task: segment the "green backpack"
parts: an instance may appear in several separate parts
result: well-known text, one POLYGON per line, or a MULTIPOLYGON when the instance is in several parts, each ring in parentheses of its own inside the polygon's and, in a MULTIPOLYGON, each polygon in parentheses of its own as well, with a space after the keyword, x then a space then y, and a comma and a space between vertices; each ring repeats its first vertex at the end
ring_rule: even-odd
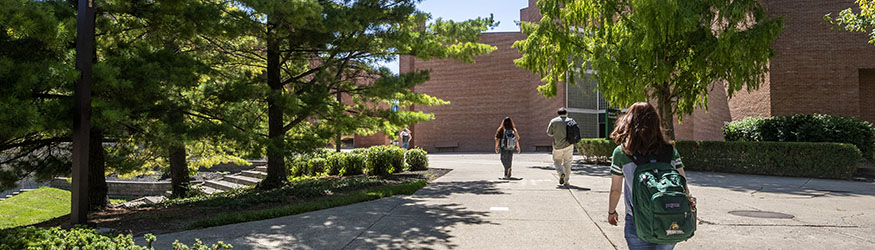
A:
POLYGON ((685 192, 686 180, 671 164, 673 153, 673 148, 667 147, 655 157, 647 157, 633 156, 632 158, 637 167, 634 173, 632 188, 633 217, 637 235, 644 241, 661 244, 669 244, 683 241, 692 237, 696 228, 696 208, 691 203, 690 198, 685 192))

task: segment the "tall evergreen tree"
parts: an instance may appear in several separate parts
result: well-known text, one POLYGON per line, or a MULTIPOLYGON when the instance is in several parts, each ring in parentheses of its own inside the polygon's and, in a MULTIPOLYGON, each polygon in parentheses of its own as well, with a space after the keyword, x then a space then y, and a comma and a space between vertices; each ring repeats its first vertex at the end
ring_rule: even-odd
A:
POLYGON ((358 0, 354 1, 306 0, 238 0, 231 5, 238 6, 247 14, 236 17, 243 27, 249 27, 249 38, 238 41, 213 41, 218 49, 240 66, 265 75, 261 98, 266 99, 267 109, 267 131, 264 139, 268 161, 268 175, 260 185, 261 189, 280 187, 287 179, 284 159, 290 150, 305 151, 324 145, 338 132, 390 130, 413 123, 431 119, 431 115, 418 112, 392 112, 373 104, 386 103, 393 99, 399 100, 402 105, 434 105, 445 103, 437 98, 411 92, 410 88, 427 80, 427 71, 396 75, 383 68, 379 69, 372 66, 375 62, 390 60, 399 55, 412 55, 422 59, 439 58, 452 58, 471 62, 474 56, 490 52, 494 47, 477 43, 480 32, 493 26, 493 18, 484 18, 458 23, 439 19, 423 27, 430 16, 415 9, 416 0, 358 0), (338 93, 349 96, 351 105, 342 104, 336 97, 338 93))

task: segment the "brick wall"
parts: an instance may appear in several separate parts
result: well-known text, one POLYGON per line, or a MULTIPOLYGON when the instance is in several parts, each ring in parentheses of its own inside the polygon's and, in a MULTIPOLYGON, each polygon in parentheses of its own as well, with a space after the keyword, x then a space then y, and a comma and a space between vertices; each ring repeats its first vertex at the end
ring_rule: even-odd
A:
POLYGON ((541 84, 537 76, 526 70, 516 67, 512 60, 520 57, 518 51, 511 47, 514 41, 525 39, 520 32, 500 32, 481 34, 481 42, 497 46, 497 50, 490 54, 478 57, 475 64, 467 64, 451 60, 433 60, 429 61, 413 60, 409 57, 401 57, 401 73, 415 70, 431 69, 430 80, 414 89, 420 93, 424 93, 452 102, 448 105, 429 107, 416 107, 417 111, 429 112, 435 114, 435 120, 414 125, 413 135, 416 145, 430 151, 436 151, 439 145, 458 145, 457 151, 469 152, 473 151, 488 152, 494 149, 494 133, 504 117, 509 116, 515 121, 519 134, 522 151, 534 151, 537 146, 548 146, 552 144, 545 132, 548 121, 556 116, 555 110, 565 104, 565 86, 559 86, 559 96, 549 99, 538 94, 536 88, 541 84))
POLYGON ((859 80, 861 101, 860 104, 860 117, 864 120, 868 121, 871 123, 875 123, 875 109, 872 108, 875 107, 875 69, 867 69, 859 71, 860 78, 859 80))
POLYGON ((381 133, 375 133, 377 134, 367 136, 361 135, 356 134, 354 138, 354 148, 361 148, 379 145, 386 145, 390 144, 390 139, 385 134, 381 133))
POLYGON ((853 33, 832 29, 830 24, 823 21, 823 16, 828 13, 837 13, 844 9, 855 6, 854 0, 767 0, 769 16, 784 16, 784 33, 773 44, 778 55, 771 61, 771 95, 772 115, 784 115, 800 113, 823 113, 837 115, 859 117, 862 112, 872 112, 868 110, 861 111, 861 100, 859 84, 859 69, 875 68, 875 46, 867 43, 867 35, 863 33, 853 33))

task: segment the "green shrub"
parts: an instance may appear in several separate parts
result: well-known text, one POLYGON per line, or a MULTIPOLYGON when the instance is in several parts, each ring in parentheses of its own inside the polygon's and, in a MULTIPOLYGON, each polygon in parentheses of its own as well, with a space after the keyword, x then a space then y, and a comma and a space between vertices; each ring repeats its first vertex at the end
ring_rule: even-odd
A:
POLYGON ((309 160, 307 164, 308 168, 307 169, 307 175, 312 176, 320 176, 325 174, 326 167, 328 162, 325 158, 317 157, 309 160))
POLYGON ((344 155, 341 166, 340 175, 344 176, 348 176, 357 175, 363 174, 366 164, 366 156, 363 154, 349 153, 344 155))
MULTIPOLYGON (((4 250, 33 249, 108 249, 131 250, 143 250, 152 249, 151 245, 154 241, 156 237, 150 234, 145 235, 147 246, 137 246, 134 242, 132 236, 123 234, 112 237, 108 235, 95 232, 95 230, 86 228, 75 228, 68 230, 61 229, 57 227, 47 229, 32 227, 20 228, 8 229, 0 231, 0 249, 4 250)), ((204 245, 197 239, 196 243, 190 247, 177 242, 173 243, 174 249, 213 250, 224 249, 231 249, 233 246, 220 242, 211 246, 204 245)))
POLYGON ((356 148, 351 151, 352 154, 359 154, 363 155, 367 153, 370 149, 368 148, 356 148))
POLYGON ((335 152, 326 156, 326 165, 325 174, 329 176, 340 176, 343 169, 344 159, 348 153, 339 152, 335 152))
POLYGON ((610 162, 612 154, 617 145, 616 145, 614 141, 605 139, 582 139, 578 144, 578 151, 580 155, 585 157, 588 160, 593 161, 597 163, 602 162, 610 162))
POLYGON ((307 173, 309 157, 308 155, 297 155, 292 157, 286 162, 287 172, 292 177, 298 177, 306 175, 307 173))
POLYGON ((768 175, 822 178, 849 179, 856 171, 861 161, 861 153, 854 145, 838 143, 777 142, 727 142, 705 141, 677 141, 676 145, 686 169, 704 171, 768 175))
POLYGON ((419 171, 428 169, 428 159, 427 152, 421 149, 417 148, 415 149, 407 150, 405 157, 407 165, 412 171, 419 171))
POLYGON ((366 156, 366 165, 365 172, 369 175, 373 175, 386 176, 399 171, 403 170, 404 164, 404 149, 394 146, 375 146, 370 148, 366 156))
POLYGON ((723 128, 724 138, 728 141, 766 141, 789 142, 833 142, 854 144, 861 152, 864 158, 875 161, 875 130, 869 122, 861 121, 857 119, 837 116, 815 114, 813 115, 796 115, 765 118, 747 118, 741 121, 727 123, 723 128))
POLYGON ((748 117, 740 121, 730 122, 725 123, 722 129, 723 134, 726 141, 762 141, 762 137, 758 129, 762 123, 766 118, 758 117, 748 117))

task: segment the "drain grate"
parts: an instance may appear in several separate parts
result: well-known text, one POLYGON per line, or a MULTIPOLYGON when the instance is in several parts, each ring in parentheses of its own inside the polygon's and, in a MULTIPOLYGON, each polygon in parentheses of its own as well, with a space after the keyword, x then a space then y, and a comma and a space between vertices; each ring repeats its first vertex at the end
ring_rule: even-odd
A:
POLYGON ((763 211, 741 210, 734 211, 730 211, 729 214, 738 216, 758 218, 777 219, 791 219, 795 217, 795 216, 788 214, 781 213, 775 212, 763 211))

